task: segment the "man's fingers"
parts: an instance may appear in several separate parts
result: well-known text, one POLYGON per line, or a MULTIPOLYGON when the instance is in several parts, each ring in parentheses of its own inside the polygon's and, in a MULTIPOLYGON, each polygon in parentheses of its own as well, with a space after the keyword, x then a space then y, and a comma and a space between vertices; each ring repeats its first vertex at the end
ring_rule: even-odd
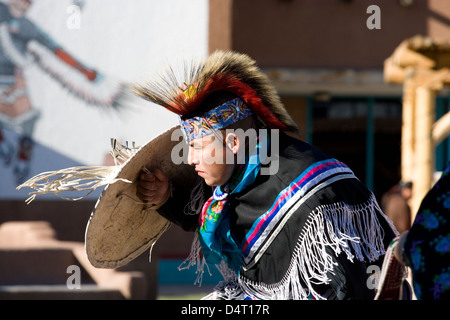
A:
POLYGON ((136 195, 142 200, 149 203, 157 203, 163 202, 167 192, 169 185, 169 180, 160 169, 156 169, 152 172, 148 171, 148 169, 144 168, 139 176, 139 180, 137 184, 136 195))
POLYGON ((146 180, 141 180, 137 186, 143 189, 140 191, 146 190, 150 191, 154 191, 158 189, 158 187, 157 183, 153 182, 145 181, 146 180))
POLYGON ((160 170, 159 169, 155 169, 153 173, 154 173, 155 177, 161 182, 167 182, 168 180, 167 176, 160 170))
POLYGON ((148 172, 142 171, 140 175, 140 179, 144 181, 155 182, 159 181, 160 182, 166 182, 168 181, 168 177, 160 170, 159 169, 155 169, 153 172, 147 171, 148 172))
POLYGON ((155 197, 158 195, 153 191, 149 191, 145 189, 144 190, 138 187, 136 194, 140 199, 146 201, 146 202, 150 202, 155 199, 155 197))
POLYGON ((150 173, 141 172, 140 179, 142 181, 155 182, 156 180, 156 179, 155 175, 149 172, 150 173))

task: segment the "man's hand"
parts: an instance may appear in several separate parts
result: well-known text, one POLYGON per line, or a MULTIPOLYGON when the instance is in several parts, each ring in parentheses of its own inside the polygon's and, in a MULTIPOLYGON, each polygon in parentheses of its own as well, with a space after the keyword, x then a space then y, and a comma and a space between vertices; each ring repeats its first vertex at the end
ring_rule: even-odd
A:
POLYGON ((170 184, 169 179, 165 176, 161 170, 155 168, 154 172, 150 172, 144 168, 141 172, 138 182, 136 194, 141 200, 150 204, 157 206, 161 206, 166 202, 170 195, 170 184))

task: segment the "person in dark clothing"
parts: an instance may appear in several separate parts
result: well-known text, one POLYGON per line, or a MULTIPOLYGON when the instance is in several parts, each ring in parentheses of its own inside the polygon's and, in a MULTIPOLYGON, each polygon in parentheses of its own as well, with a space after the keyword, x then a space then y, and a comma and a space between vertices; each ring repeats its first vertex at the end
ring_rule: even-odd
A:
POLYGON ((275 90, 253 60, 245 54, 217 51, 186 73, 187 78, 180 79, 170 71, 166 78, 135 87, 137 94, 180 115, 180 125, 189 146, 188 163, 193 166, 201 178, 195 188, 188 190, 182 185, 171 183, 161 170, 141 173, 136 194, 142 200, 157 206, 159 214, 186 230, 195 232, 193 249, 186 262, 188 268, 196 262, 198 274, 202 275, 205 266, 216 266, 225 278, 206 299, 373 299, 375 295, 374 287, 369 285, 371 275, 368 269, 370 265, 381 266, 386 248, 398 232, 381 210, 372 192, 366 188, 345 164, 305 142, 288 135, 299 130, 284 108, 275 90))
POLYGON ((400 262, 409 267, 412 273, 412 282, 415 295, 419 300, 448 300, 450 297, 450 268, 449 264, 450 250, 450 229, 449 225, 450 201, 450 161, 446 166, 440 178, 423 199, 421 203, 416 216, 410 229, 402 233, 399 238, 398 242, 394 249, 395 256, 400 262))

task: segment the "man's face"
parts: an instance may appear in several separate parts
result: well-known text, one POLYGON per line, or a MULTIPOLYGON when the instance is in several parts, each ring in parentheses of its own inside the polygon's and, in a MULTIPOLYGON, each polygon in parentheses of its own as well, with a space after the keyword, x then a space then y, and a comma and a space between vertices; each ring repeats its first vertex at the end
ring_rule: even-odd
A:
POLYGON ((412 188, 404 187, 401 190, 401 195, 402 195, 404 199, 408 200, 412 198, 412 188))
POLYGON ((29 0, 10 0, 9 9, 13 17, 18 18, 22 17, 28 9, 30 7, 31 1, 29 0))
POLYGON ((220 186, 225 184, 230 178, 235 167, 234 161, 230 161, 233 157, 232 151, 228 149, 222 140, 218 138, 213 134, 196 139, 193 139, 189 144, 189 149, 188 160, 189 164, 195 166, 195 169, 200 177, 204 179, 206 184, 210 186, 220 186))

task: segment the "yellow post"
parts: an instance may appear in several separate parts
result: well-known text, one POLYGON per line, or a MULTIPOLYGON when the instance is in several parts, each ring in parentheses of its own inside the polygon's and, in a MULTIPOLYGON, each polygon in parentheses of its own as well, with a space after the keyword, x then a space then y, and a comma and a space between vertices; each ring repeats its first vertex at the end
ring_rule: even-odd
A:
POLYGON ((449 63, 450 51, 450 41, 434 41, 427 37, 418 36, 404 40, 384 62, 384 80, 389 83, 403 83, 402 139, 401 152, 401 180, 413 181, 413 195, 409 202, 413 220, 423 198, 432 186, 435 169, 435 146, 446 137, 450 131, 450 113, 435 123, 435 94, 442 89, 444 85, 450 84, 450 67, 449 63))
POLYGON ((402 119, 401 151, 401 179, 404 181, 412 181, 414 169, 414 130, 415 128, 414 123, 415 101, 415 87, 413 77, 407 77, 404 82, 403 89, 402 119))
POLYGON ((432 128, 435 117, 435 91, 427 86, 419 86, 416 90, 415 113, 415 148, 414 152, 415 156, 415 160, 413 180, 413 196, 410 203, 413 220, 423 198, 432 186, 432 175, 435 170, 434 165, 434 151, 432 137, 432 128))

